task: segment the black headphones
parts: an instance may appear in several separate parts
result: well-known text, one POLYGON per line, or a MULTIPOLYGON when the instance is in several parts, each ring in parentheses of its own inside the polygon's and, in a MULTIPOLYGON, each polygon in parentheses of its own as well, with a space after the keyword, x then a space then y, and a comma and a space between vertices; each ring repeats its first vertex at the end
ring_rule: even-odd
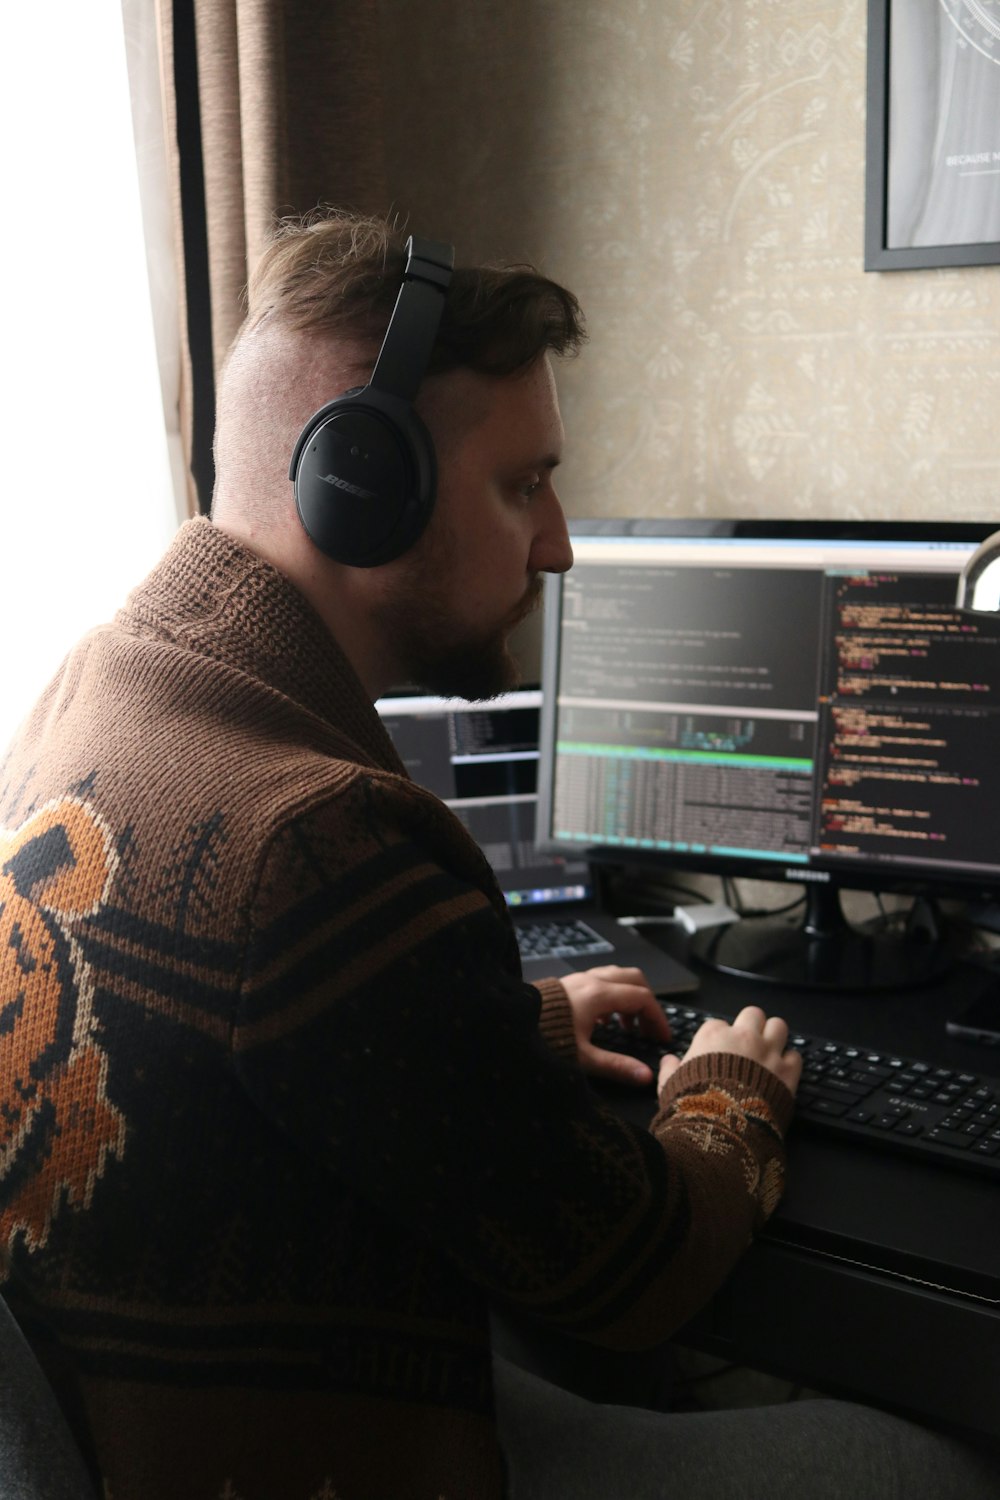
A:
POLYGON ((432 438, 412 406, 431 355, 453 269, 453 247, 411 236, 406 245, 407 260, 402 285, 369 383, 329 402, 312 416, 297 441, 290 466, 297 511, 307 533, 320 550, 338 562, 359 567, 376 566, 398 557, 415 542, 429 521, 435 501, 437 467, 432 438))

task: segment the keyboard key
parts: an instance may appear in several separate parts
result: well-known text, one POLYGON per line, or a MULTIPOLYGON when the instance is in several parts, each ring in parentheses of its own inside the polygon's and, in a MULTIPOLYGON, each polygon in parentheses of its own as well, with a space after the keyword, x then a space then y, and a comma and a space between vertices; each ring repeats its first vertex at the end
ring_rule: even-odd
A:
POLYGON ((840 1098, 853 1102, 862 1100, 868 1091, 844 1080, 828 1077, 816 1084, 810 1086, 807 1092, 821 1097, 840 1098))
POLYGON ((927 1139, 935 1143, 965 1150, 972 1146, 972 1138, 959 1131, 952 1130, 942 1127, 937 1127, 927 1131, 927 1139))
POLYGON ((882 1065, 879 1061, 872 1058, 860 1059, 855 1066, 855 1072, 862 1076, 879 1081, 888 1079, 891 1075, 891 1069, 882 1065))

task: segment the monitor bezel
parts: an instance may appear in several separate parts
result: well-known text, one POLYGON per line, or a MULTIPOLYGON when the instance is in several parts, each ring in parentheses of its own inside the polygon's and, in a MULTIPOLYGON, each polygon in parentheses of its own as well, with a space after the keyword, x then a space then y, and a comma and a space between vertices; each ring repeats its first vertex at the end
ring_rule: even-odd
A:
MULTIPOLYGON (((727 878, 743 878, 790 885, 825 885, 833 888, 939 899, 994 900, 1000 895, 1000 863, 995 880, 973 870, 929 868, 916 862, 904 865, 812 856, 808 865, 720 853, 699 854, 680 850, 653 850, 635 846, 585 845, 585 857, 594 865, 630 866, 727 878)), ((997 529, 992 523, 972 521, 762 519, 681 517, 573 519, 568 522, 570 537, 636 537, 659 536, 686 540, 703 539, 876 542, 978 544, 997 529)), ((550 836, 563 575, 545 576, 542 654, 542 705, 540 727, 537 825, 536 839, 543 850, 560 853, 574 847, 579 858, 582 845, 550 836)))

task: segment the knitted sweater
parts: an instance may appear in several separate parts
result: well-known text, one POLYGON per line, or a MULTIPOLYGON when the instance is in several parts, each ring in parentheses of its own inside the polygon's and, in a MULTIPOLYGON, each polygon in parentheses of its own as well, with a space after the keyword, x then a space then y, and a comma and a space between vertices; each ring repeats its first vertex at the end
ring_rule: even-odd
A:
POLYGON ((578 1068, 563 988, 524 985, 503 899, 480 852, 448 809, 408 778, 357 678, 307 603, 278 572, 204 520, 186 524, 162 561, 111 624, 93 631, 70 655, 0 766, 0 1270, 8 1296, 112 1500, 491 1500, 503 1491, 493 1412, 487 1310, 491 1300, 613 1349, 659 1342, 715 1289, 778 1198, 790 1095, 772 1074, 736 1057, 699 1059, 677 1070, 647 1133, 602 1108, 578 1068))

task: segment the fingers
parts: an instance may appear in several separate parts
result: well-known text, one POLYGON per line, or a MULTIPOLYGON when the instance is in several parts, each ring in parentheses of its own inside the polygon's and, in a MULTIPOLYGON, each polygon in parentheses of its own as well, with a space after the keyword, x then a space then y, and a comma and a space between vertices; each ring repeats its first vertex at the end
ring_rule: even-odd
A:
POLYGON ((570 1004, 580 1064, 588 1074, 647 1088, 654 1080, 653 1070, 637 1057, 605 1049, 594 1044, 592 1037, 596 1023, 614 1018, 627 1030, 666 1044, 670 1037, 670 1028, 663 1011, 640 969, 617 966, 600 966, 564 977, 562 982, 570 1004))
POLYGON ((803 1059, 800 1053, 793 1048, 783 1053, 774 1070, 791 1092, 795 1096, 800 1081, 803 1067, 803 1059))
POLYGON ((645 976, 639 968, 614 965, 603 965, 593 967, 580 972, 593 981, 634 986, 649 990, 649 986, 645 976))
POLYGON ((768 1019, 763 1009, 755 1005, 750 1005, 742 1009, 731 1024, 736 1027, 741 1027, 763 1035, 768 1019))
POLYGON ((783 1051, 787 1044, 789 1032, 788 1024, 780 1017, 773 1016, 766 1019, 762 1032, 765 1041, 776 1047, 779 1052, 783 1051))
POLYGON ((658 1093, 664 1088, 668 1080, 681 1064, 681 1060, 676 1054, 668 1053, 661 1059, 657 1084, 658 1093))
POLYGON ((638 1058, 600 1048, 589 1042, 578 1044, 579 1062, 588 1075, 640 1088, 648 1087, 653 1080, 653 1070, 638 1058))
POLYGON ((662 1008, 639 969, 616 966, 601 966, 565 977, 562 982, 568 996, 580 1034, 588 1037, 597 1021, 616 1014, 635 1027, 642 1035, 665 1041, 669 1040, 670 1029, 662 1008))
MULTIPOLYGON (((667 1044, 671 1037, 670 1028, 663 1010, 639 969, 607 965, 564 977, 562 982, 570 1002, 580 1063, 589 1074, 643 1087, 652 1082, 653 1071, 638 1058, 596 1047, 591 1039, 596 1022, 616 1016, 624 1027, 667 1044)), ((798 1052, 787 1050, 789 1029, 783 1017, 768 1016, 760 1006, 750 1005, 743 1008, 732 1022, 716 1018, 706 1020, 694 1035, 685 1058, 720 1052, 746 1056, 772 1072, 795 1094, 803 1064, 798 1052)), ((660 1089, 684 1059, 666 1055, 660 1063, 657 1080, 660 1089)))
POLYGON ((629 985, 613 986, 611 992, 615 1000, 614 1011, 626 1025, 631 1024, 642 1035, 666 1042, 671 1038, 670 1027, 661 1005, 644 982, 642 986, 629 985))
POLYGON ((803 1061, 795 1050, 786 1051, 788 1040, 788 1024, 778 1016, 767 1016, 759 1006, 746 1006, 731 1023, 716 1019, 704 1022, 695 1035, 686 1054, 688 1058, 715 1052, 729 1052, 747 1057, 772 1071, 794 1093, 798 1085, 803 1061))

